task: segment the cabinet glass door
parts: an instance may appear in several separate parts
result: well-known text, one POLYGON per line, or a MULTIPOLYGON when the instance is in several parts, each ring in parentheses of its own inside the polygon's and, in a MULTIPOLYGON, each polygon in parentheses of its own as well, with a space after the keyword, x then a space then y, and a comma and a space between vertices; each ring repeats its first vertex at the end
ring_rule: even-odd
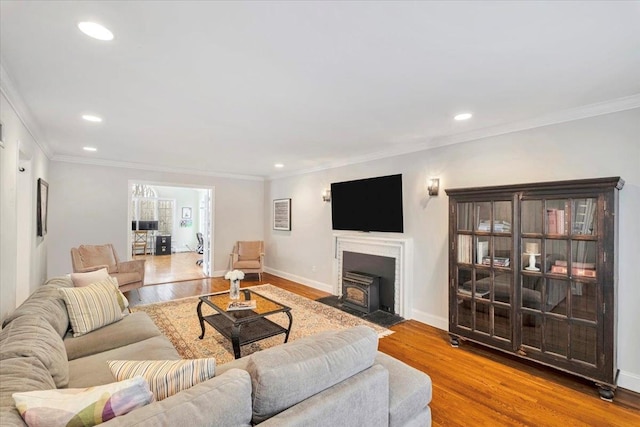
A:
POLYGON ((512 200, 497 200, 477 202, 460 202, 456 204, 456 234, 454 238, 455 245, 457 301, 454 308, 454 322, 457 327, 461 327, 488 338, 499 338, 507 347, 512 336, 513 260, 514 249, 511 232, 513 209, 512 200))

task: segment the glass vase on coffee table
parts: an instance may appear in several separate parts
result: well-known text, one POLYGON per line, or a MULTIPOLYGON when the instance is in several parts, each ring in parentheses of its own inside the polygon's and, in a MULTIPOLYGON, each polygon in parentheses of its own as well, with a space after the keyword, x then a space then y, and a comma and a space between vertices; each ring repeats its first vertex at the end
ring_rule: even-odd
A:
POLYGON ((229 295, 230 299, 235 300, 239 300, 240 280, 244 278, 244 272, 237 270, 233 270, 225 273, 225 279, 230 280, 230 291, 229 295))

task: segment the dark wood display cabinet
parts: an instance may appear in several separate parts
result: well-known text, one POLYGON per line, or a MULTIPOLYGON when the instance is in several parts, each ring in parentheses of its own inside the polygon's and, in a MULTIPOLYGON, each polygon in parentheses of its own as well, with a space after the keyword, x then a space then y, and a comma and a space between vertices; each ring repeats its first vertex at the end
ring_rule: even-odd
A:
POLYGON ((618 177, 446 190, 450 198, 450 252, 449 329, 452 345, 458 346, 461 339, 483 344, 596 382, 602 399, 612 400, 617 381, 616 354, 616 245, 618 192, 625 182, 618 177))

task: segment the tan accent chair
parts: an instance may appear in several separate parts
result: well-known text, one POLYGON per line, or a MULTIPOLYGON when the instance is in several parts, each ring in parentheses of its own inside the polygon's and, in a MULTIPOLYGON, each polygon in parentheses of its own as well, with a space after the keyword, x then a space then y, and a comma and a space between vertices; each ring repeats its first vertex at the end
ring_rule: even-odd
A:
POLYGON ((103 268, 107 268, 109 275, 117 279, 119 285, 119 289, 123 292, 144 286, 145 264, 145 260, 137 260, 121 262, 112 244, 105 244, 103 245, 82 245, 77 248, 72 248, 71 253, 73 272, 78 273, 94 271, 103 268))
POLYGON ((264 241, 238 241, 234 247, 233 251, 230 255, 230 269, 243 271, 245 273, 258 273, 261 282, 264 264, 264 241))

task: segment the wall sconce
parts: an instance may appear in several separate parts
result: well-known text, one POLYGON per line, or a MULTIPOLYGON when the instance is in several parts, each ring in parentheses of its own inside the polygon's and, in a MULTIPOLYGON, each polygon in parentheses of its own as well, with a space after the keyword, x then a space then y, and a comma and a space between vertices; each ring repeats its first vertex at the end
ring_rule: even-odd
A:
POLYGON ((331 200, 331 192, 329 189, 325 189, 322 194, 322 200, 325 202, 330 202, 331 200))
POLYGON ((428 182, 428 195, 431 196, 436 196, 438 195, 439 187, 439 179, 437 178, 430 178, 428 182))

